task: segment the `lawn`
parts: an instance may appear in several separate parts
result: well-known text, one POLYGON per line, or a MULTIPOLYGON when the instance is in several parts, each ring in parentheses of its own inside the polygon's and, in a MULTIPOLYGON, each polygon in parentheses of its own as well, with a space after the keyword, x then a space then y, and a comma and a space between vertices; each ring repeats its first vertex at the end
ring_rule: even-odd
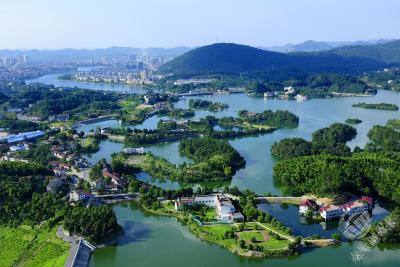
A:
POLYGON ((175 210, 175 206, 174 201, 166 201, 162 203, 165 208, 171 210, 175 210))
POLYGON ((217 225, 212 225, 200 227, 200 229, 201 237, 207 240, 218 244, 228 249, 234 249, 237 247, 236 240, 231 238, 223 238, 224 235, 226 231, 230 231, 232 227, 229 225, 225 225, 219 224, 217 225))
POLYGON ((215 208, 207 208, 206 213, 205 211, 205 216, 207 219, 207 221, 212 221, 216 220, 216 216, 217 216, 215 208))
POLYGON ((0 266, 5 267, 17 265, 21 266, 40 267, 44 266, 63 267, 69 252, 69 245, 56 236, 56 228, 50 229, 32 229, 28 227, 11 228, 5 227, 0 227, 0 266))
POLYGON ((259 231, 246 231, 238 233, 239 237, 244 240, 251 240, 253 236, 254 237, 256 238, 257 242, 262 242, 264 241, 264 237, 262 233, 259 231))
POLYGON ((238 239, 245 240, 246 244, 250 244, 262 246, 266 250, 277 250, 286 249, 291 241, 282 238, 278 239, 274 236, 270 235, 268 230, 261 230, 259 226, 259 230, 255 230, 255 223, 247 223, 243 231, 239 232, 237 226, 229 225, 221 224, 223 225, 209 225, 200 227, 200 233, 202 233, 202 237, 207 240, 218 244, 229 249, 233 250, 242 251, 246 251, 239 248, 235 238, 224 238, 225 232, 229 231, 233 228, 238 239), (251 242, 251 239, 255 236, 256 242, 251 242))

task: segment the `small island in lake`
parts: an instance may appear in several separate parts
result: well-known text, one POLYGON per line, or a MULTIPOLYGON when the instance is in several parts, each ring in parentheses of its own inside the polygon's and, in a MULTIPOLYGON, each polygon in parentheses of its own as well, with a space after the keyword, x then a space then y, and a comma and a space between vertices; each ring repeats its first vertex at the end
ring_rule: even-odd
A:
POLYGON ((345 123, 349 124, 354 125, 362 123, 362 120, 355 118, 350 118, 346 119, 345 123))
POLYGON ((398 111, 399 109, 399 107, 398 106, 394 104, 384 103, 369 103, 359 102, 361 103, 356 103, 351 106, 354 107, 355 107, 367 109, 374 109, 383 110, 394 111, 398 111))
POLYGON ((223 103, 209 101, 205 100, 197 99, 191 99, 189 102, 189 107, 193 109, 206 109, 213 112, 222 111, 220 110, 227 109, 229 106, 227 104, 223 103))

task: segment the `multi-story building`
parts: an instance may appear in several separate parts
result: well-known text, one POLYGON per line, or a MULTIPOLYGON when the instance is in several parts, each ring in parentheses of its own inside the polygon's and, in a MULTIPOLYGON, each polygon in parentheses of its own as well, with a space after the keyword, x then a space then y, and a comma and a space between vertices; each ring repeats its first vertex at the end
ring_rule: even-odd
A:
POLYGON ((342 205, 338 206, 334 205, 330 205, 322 207, 318 210, 322 218, 327 221, 332 220, 338 219, 342 216, 349 216, 367 211, 373 208, 374 206, 373 198, 369 197, 362 197, 361 199, 342 205))
POLYGON ((84 190, 74 190, 70 192, 69 196, 69 200, 74 202, 87 199, 91 197, 91 193, 83 191, 84 190))
POLYGON ((243 221, 244 217, 241 213, 237 211, 229 198, 224 195, 218 194, 217 195, 197 196, 192 198, 188 197, 184 198, 178 198, 175 202, 175 210, 181 210, 184 205, 192 206, 193 205, 205 205, 216 209, 217 217, 218 220, 230 222, 237 221, 243 221))

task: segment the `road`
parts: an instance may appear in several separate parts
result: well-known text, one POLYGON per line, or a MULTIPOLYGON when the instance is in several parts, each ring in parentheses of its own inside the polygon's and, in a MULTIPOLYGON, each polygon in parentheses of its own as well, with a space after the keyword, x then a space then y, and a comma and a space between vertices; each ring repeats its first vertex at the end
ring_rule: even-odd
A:
POLYGON ((72 266, 75 256, 77 253, 78 249, 79 239, 73 236, 68 236, 64 234, 63 230, 61 225, 60 225, 57 230, 57 236, 70 244, 70 251, 67 259, 64 266, 67 267, 68 267, 72 266))

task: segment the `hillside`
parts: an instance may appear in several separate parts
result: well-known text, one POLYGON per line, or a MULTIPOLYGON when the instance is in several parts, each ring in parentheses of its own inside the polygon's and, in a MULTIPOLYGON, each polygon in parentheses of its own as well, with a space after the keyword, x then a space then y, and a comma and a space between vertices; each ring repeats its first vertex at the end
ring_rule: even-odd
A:
POLYGON ((348 58, 361 57, 371 59, 382 62, 388 64, 400 64, 400 40, 397 40, 388 42, 385 43, 372 45, 354 46, 349 46, 337 48, 329 51, 332 53, 334 53, 343 57, 348 58))
POLYGON ((353 57, 349 58, 343 57, 331 52, 305 53, 298 53, 286 54, 267 51, 248 46, 229 43, 219 43, 198 48, 190 51, 161 66, 159 71, 163 73, 171 73, 182 76, 187 75, 222 74, 256 74, 265 76, 276 75, 281 75, 286 76, 294 72, 299 73, 304 72, 308 73, 315 72, 350 72, 374 69, 384 66, 382 62, 370 58, 360 57, 353 57))

